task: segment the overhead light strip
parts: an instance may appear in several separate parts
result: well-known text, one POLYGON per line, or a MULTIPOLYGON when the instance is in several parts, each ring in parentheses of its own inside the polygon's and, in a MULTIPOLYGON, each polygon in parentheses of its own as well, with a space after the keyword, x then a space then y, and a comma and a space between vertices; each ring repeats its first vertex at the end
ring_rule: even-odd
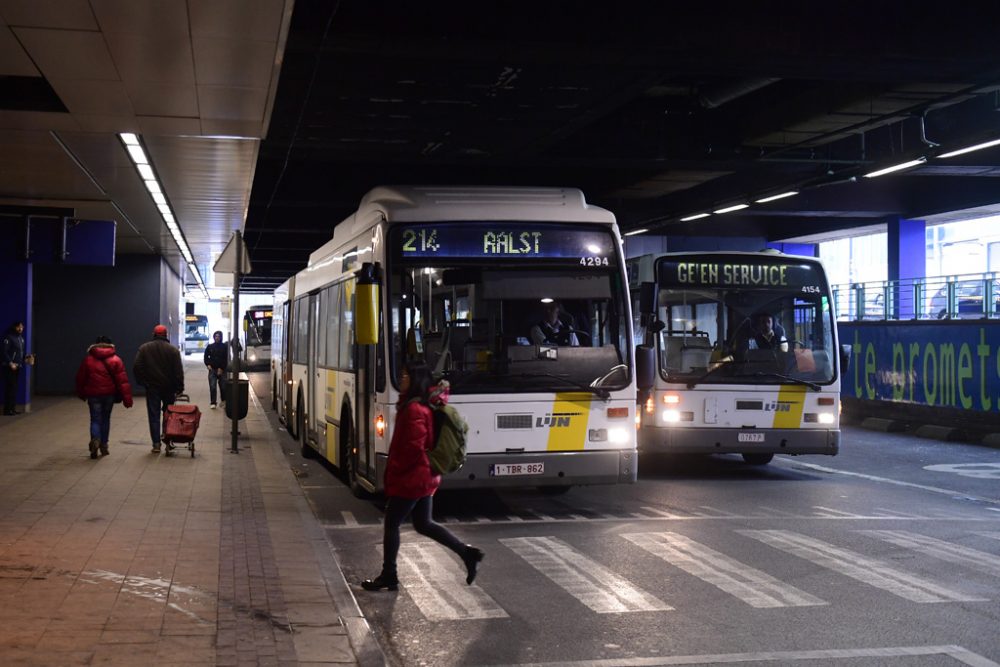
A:
POLYGON ((761 204, 770 202, 797 195, 799 191, 790 191, 774 195, 767 197, 761 199, 755 200, 755 203, 761 204))
POLYGON ((682 222, 686 222, 704 218, 711 215, 708 213, 702 212, 685 217, 680 219, 682 222))
POLYGON ((864 174, 864 178, 873 178, 887 174, 897 172, 917 166, 926 162, 926 158, 922 157, 918 159, 909 161, 864 174))
POLYGON ((745 204, 738 204, 716 210, 713 211, 713 213, 718 214, 723 214, 740 210, 745 209, 749 207, 749 205, 744 203, 745 204))
POLYGON ((648 232, 650 230, 647 228, 642 228, 640 229, 632 230, 623 234, 624 237, 634 236, 648 232))
POLYGON ((939 158, 948 158, 1000 145, 1000 139, 990 141, 974 145, 946 153, 936 156, 939 158))
POLYGON ((208 292, 190 249, 166 199, 163 189, 156 178, 155 172, 142 146, 138 135, 131 133, 120 133, 119 136, 144 184, 162 216, 164 222, 193 275, 204 297, 208 299, 208 292))

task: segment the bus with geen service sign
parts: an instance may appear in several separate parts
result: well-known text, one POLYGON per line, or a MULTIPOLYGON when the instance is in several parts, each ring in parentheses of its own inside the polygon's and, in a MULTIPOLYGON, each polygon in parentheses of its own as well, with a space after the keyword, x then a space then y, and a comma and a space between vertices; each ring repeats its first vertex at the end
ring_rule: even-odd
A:
POLYGON ((628 260, 628 272, 636 316, 636 335, 646 349, 656 350, 652 357, 637 356, 639 377, 650 376, 651 389, 640 394, 639 452, 686 453, 738 453, 750 464, 767 465, 776 453, 837 455, 840 444, 840 380, 847 358, 839 346, 830 288, 820 260, 764 250, 760 252, 698 252, 646 255, 628 260), (645 359, 652 358, 652 367, 646 368, 645 359))

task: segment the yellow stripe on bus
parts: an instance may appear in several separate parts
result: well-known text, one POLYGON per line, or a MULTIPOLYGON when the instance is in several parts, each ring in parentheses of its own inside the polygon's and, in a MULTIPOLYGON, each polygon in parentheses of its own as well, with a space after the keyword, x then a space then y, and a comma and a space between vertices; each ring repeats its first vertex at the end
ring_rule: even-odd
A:
POLYGON ((802 385, 784 385, 779 390, 777 410, 775 412, 773 427, 788 429, 800 427, 804 408, 804 399, 806 387, 802 385), (790 406, 786 412, 782 408, 786 405, 790 406))
POLYGON ((592 395, 588 393, 574 392, 557 393, 550 415, 542 418, 548 422, 549 434, 547 446, 548 451, 579 451, 585 448, 590 407, 592 395))

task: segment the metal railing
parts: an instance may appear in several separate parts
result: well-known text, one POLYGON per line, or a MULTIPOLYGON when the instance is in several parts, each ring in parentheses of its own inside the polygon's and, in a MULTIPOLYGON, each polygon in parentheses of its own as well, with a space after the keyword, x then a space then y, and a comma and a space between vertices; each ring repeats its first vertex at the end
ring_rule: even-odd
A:
POLYGON ((1000 280, 994 272, 951 276, 931 277, 834 285, 832 287, 835 309, 839 321, 882 320, 932 320, 1000 318, 1000 280))

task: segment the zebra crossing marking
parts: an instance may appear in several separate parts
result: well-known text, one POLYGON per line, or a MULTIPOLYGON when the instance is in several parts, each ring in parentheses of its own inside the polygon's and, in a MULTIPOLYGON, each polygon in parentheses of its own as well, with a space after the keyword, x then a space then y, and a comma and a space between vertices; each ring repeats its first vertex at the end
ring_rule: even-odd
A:
POLYGON ((499 541, 564 590, 596 613, 614 613, 652 611, 668 611, 674 609, 655 597, 636 588, 625 579, 579 552, 568 544, 552 536, 539 537, 506 538, 499 541))
POLYGON ((360 525, 352 512, 348 511, 341 511, 341 515, 344 521, 344 525, 351 527, 356 527, 360 525))
POLYGON ((708 547, 679 534, 671 532, 653 533, 630 533, 622 535, 627 540, 667 562, 739 599, 755 608, 770 608, 826 605, 825 601, 777 579, 761 571, 746 565, 708 547))
POLYGON ((914 602, 929 603, 952 601, 985 601, 984 598, 970 596, 921 579, 896 569, 878 560, 869 558, 858 552, 838 547, 825 542, 790 531, 778 530, 737 530, 736 532, 861 582, 914 602))
POLYGON ((407 543, 400 546, 397 562, 402 587, 427 619, 432 621, 451 620, 467 620, 497 618, 509 618, 508 614, 484 591, 477 586, 468 586, 465 582, 465 572, 460 562, 450 557, 449 553, 444 547, 432 542, 424 541, 407 543))
POLYGON ((636 657, 538 663, 521 663, 505 667, 657 667, 765 662, 785 664, 797 661, 834 660, 853 660, 869 658, 898 658, 928 656, 945 656, 970 667, 1000 667, 1000 664, 960 646, 952 645, 937 646, 911 646, 876 648, 803 650, 793 651, 770 651, 739 653, 674 656, 636 657))
POLYGON ((1000 576, 1000 557, 978 550, 953 544, 942 540, 904 531, 880 530, 864 530, 859 532, 875 536, 898 546, 910 549, 945 561, 968 566, 994 576, 1000 576))

